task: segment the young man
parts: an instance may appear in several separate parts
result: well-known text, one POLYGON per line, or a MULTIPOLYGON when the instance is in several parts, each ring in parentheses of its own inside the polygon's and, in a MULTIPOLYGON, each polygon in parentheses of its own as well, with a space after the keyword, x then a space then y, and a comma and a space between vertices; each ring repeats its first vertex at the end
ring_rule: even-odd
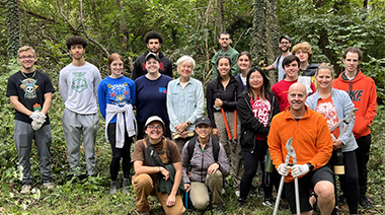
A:
POLYGON ((86 39, 80 36, 72 36, 67 39, 66 44, 72 57, 72 63, 62 69, 60 73, 59 84, 60 93, 65 104, 65 108, 62 119, 69 159, 70 166, 75 176, 80 176, 81 171, 79 153, 81 142, 81 134, 83 134, 83 139, 88 175, 93 177, 95 173, 95 145, 99 119, 98 117, 97 98, 97 90, 101 77, 98 69, 93 65, 85 61, 84 56, 88 44, 86 39))
POLYGON ((363 53, 359 48, 349 47, 344 51, 342 60, 345 66, 345 70, 338 78, 333 81, 332 85, 334 88, 343 90, 348 93, 354 104, 355 108, 360 108, 355 114, 356 119, 353 129, 353 133, 359 147, 355 150, 356 154, 359 178, 360 193, 359 204, 365 208, 370 208, 371 206, 366 196, 367 188, 367 168, 366 166, 369 159, 369 155, 371 142, 371 137, 370 126, 376 115, 377 103, 376 105, 377 96, 375 83, 372 78, 365 76, 358 67, 362 59, 363 53))
MULTIPOLYGON (((305 106, 306 96, 306 87, 301 83, 295 83, 289 87, 288 99, 291 106, 275 116, 272 121, 268 139, 268 143, 272 161, 280 175, 285 176, 285 190, 291 209, 292 214, 302 214, 308 215, 312 214, 312 206, 309 202, 310 195, 310 190, 314 190, 317 197, 317 204, 321 214, 331 214, 335 204, 333 172, 327 164, 332 154, 333 146, 333 141, 329 131, 328 125, 324 116, 316 112, 305 106), (288 152, 286 145, 289 138, 293 138, 292 143, 296 156, 297 164, 291 167, 284 163, 288 152), (295 193, 294 178, 299 177, 298 183, 299 187, 300 207, 301 213, 297 213, 295 205, 295 193)), ((291 163, 294 158, 290 158, 291 163)))
POLYGON ((299 77, 300 76, 306 76, 311 77, 311 81, 316 85, 315 80, 315 72, 317 69, 321 64, 311 64, 309 63, 312 56, 313 55, 311 47, 309 43, 305 42, 303 42, 295 45, 292 50, 292 54, 298 57, 300 61, 299 77))
POLYGON ((220 55, 226 55, 230 57, 231 61, 232 69, 231 67, 231 72, 234 77, 238 74, 239 68, 237 64, 237 61, 239 53, 235 49, 230 46, 231 41, 229 33, 224 32, 220 34, 219 42, 221 49, 221 50, 216 53, 213 57, 211 62, 213 79, 217 78, 218 73, 217 68, 217 61, 220 55))
POLYGON ((134 66, 134 68, 132 74, 132 80, 135 80, 134 81, 141 76, 142 76, 148 73, 147 72, 145 64, 145 58, 150 52, 154 53, 159 56, 160 62, 160 67, 159 69, 160 73, 164 74, 172 78, 173 78, 172 64, 170 60, 161 52, 158 50, 160 49, 163 42, 163 38, 161 34, 160 33, 155 31, 150 31, 145 37, 145 41, 149 50, 144 53, 144 54, 139 56, 136 60, 134 66))
POLYGON ((285 79, 284 79, 277 83, 273 85, 271 90, 275 95, 276 96, 279 103, 280 109, 282 111, 283 111, 289 106, 288 95, 288 91, 290 86, 295 83, 298 82, 304 83, 307 89, 307 95, 312 94, 317 91, 316 90, 315 85, 309 80, 311 79, 303 79, 298 77, 298 73, 300 62, 300 61, 297 56, 291 55, 290 55, 283 60, 283 65, 286 75, 285 79))
POLYGON ((288 56, 291 55, 290 50, 289 50, 292 45, 291 40, 288 35, 284 35, 279 38, 279 48, 281 49, 282 55, 276 58, 275 62, 272 64, 262 69, 266 71, 274 69, 278 69, 278 82, 282 80, 285 74, 284 68, 282 64, 284 59, 288 56))
POLYGON ((25 194, 29 193, 32 187, 32 178, 31 171, 30 156, 32 145, 32 141, 34 138, 40 158, 40 169, 42 174, 43 186, 51 190, 55 185, 51 182, 52 176, 50 154, 50 147, 52 142, 51 129, 48 115, 48 111, 51 105, 52 98, 52 94, 55 90, 48 76, 40 71, 35 70, 34 65, 36 58, 35 50, 29 46, 24 46, 19 49, 18 54, 18 61, 22 64, 22 69, 11 76, 8 80, 7 91, 6 95, 9 97, 12 104, 15 109, 14 139, 18 155, 19 164, 22 171, 22 187, 21 194, 25 194))

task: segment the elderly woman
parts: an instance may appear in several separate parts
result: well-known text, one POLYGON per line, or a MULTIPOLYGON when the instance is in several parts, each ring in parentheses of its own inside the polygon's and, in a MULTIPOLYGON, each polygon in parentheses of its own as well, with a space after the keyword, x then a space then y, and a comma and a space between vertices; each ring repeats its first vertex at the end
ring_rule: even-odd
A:
POLYGON ((182 199, 179 194, 183 191, 183 185, 181 185, 182 175, 182 171, 181 156, 175 143, 170 140, 163 137, 163 132, 165 128, 165 125, 161 118, 157 116, 152 116, 146 121, 144 130, 147 135, 146 139, 138 140, 136 143, 132 158, 134 165, 135 174, 132 178, 132 182, 136 198, 136 208, 139 214, 149 214, 150 209, 147 197, 154 194, 167 214, 172 215, 179 215, 184 213, 185 209, 183 205, 182 199))
POLYGON ((198 80, 191 77, 196 64, 193 58, 189 56, 183 56, 176 61, 177 66, 177 70, 180 75, 178 79, 169 82, 167 90, 167 110, 170 121, 170 129, 172 133, 172 139, 177 145, 180 152, 182 151, 184 144, 194 136, 194 124, 197 118, 203 116, 204 110, 204 95, 202 83, 198 80))
MULTIPOLYGON (((306 103, 310 109, 314 110, 324 115, 328 123, 329 128, 350 114, 354 107, 354 105, 347 93, 341 90, 333 89, 332 84, 334 73, 334 68, 323 63, 315 72, 315 77, 318 87, 317 92, 311 96, 307 98, 306 103)), ((345 168, 345 174, 339 176, 343 193, 347 200, 349 206, 350 214, 357 214, 358 212, 359 193, 358 170, 355 151, 358 147, 357 143, 352 131, 354 124, 354 120, 348 125, 342 124, 333 131, 331 131, 333 139, 333 154, 330 163, 335 164, 336 149, 342 149, 343 157, 343 161, 345 168), (347 127, 345 133, 341 133, 346 125, 347 127)))
POLYGON ((137 116, 138 132, 137 139, 142 139, 144 134, 143 132, 144 122, 151 116, 156 115, 161 117, 166 126, 164 133, 166 137, 170 138, 169 123, 169 119, 167 113, 166 101, 167 87, 168 83, 173 79, 168 76, 164 75, 159 72, 160 65, 160 61, 158 56, 154 53, 150 52, 145 59, 145 63, 148 74, 142 76, 135 80, 137 101, 136 99, 136 110, 137 116))
POLYGON ((106 121, 105 135, 108 142, 110 142, 112 151, 112 158, 110 166, 111 181, 110 190, 110 194, 115 194, 117 191, 119 186, 117 180, 121 157, 123 161, 122 166, 124 178, 123 181, 123 192, 127 193, 128 189, 131 165, 130 160, 132 138, 136 133, 136 122, 132 107, 135 105, 135 86, 134 81, 124 76, 123 77, 124 68, 124 64, 122 56, 116 53, 109 55, 107 62, 107 68, 110 73, 110 75, 101 81, 98 88, 98 101, 101 114, 106 121))
POLYGON ((237 104, 236 98, 243 91, 243 87, 242 83, 233 77, 231 73, 231 59, 227 56, 220 56, 217 61, 217 66, 218 74, 217 78, 208 84, 206 93, 207 101, 207 107, 208 115, 211 121, 212 132, 214 136, 218 137, 220 142, 224 144, 227 144, 231 152, 231 169, 234 180, 234 189, 237 196, 240 194, 239 187, 243 172, 243 168, 241 150, 239 139, 235 142, 235 136, 240 136, 240 125, 235 118, 235 112, 237 104), (228 124, 224 121, 224 115, 227 120, 228 124), (233 142, 227 140, 234 138, 233 142), (234 134, 235 130, 237 130, 237 135, 234 134), (226 127, 230 130, 227 132, 226 127), (227 135, 230 133, 231 137, 227 135))
POLYGON ((194 207, 199 210, 204 210, 210 205, 210 190, 212 197, 211 203, 215 209, 224 212, 224 201, 221 193, 223 186, 223 179, 229 175, 230 168, 227 159, 226 152, 222 144, 218 140, 217 138, 211 135, 212 128, 210 118, 202 117, 196 120, 195 131, 197 136, 192 139, 184 146, 182 154, 183 179, 186 192, 190 192, 190 199, 194 207))

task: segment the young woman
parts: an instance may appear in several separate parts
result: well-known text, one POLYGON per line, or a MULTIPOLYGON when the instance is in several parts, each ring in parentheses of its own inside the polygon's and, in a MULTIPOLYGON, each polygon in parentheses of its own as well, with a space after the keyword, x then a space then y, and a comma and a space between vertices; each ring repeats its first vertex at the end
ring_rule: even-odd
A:
MULTIPOLYGON (((238 201, 242 204, 245 203, 248 193, 249 193, 252 182, 257 170, 258 162, 263 163, 268 147, 267 142, 267 135, 269 131, 269 125, 274 115, 280 112, 279 104, 273 93, 269 91, 269 82, 264 72, 259 68, 252 68, 247 75, 246 89, 242 92, 238 98, 237 108, 239 119, 241 122, 241 129, 242 133, 241 140, 242 155, 245 171, 242 178, 240 186, 240 197, 238 201)), ((272 205, 272 186, 267 187, 263 182, 263 184, 265 199, 263 204, 268 206, 272 205)), ((262 172, 264 176, 264 168, 262 164, 262 172)), ((261 178, 264 181, 264 177, 261 178)))
POLYGON ((133 81, 123 75, 124 69, 123 57, 116 53, 109 55, 107 62, 107 69, 110 73, 110 75, 101 81, 98 88, 98 98, 99 108, 102 115, 106 122, 105 134, 108 142, 110 142, 112 151, 112 158, 110 166, 111 181, 110 190, 111 195, 117 192, 119 186, 117 180, 121 158, 123 159, 122 166, 124 176, 123 183, 123 191, 128 192, 129 179, 131 166, 130 161, 130 150, 132 141, 132 137, 136 134, 136 122, 132 107, 135 105, 135 85, 133 81))
POLYGON ((244 89, 246 86, 246 77, 252 65, 252 58, 250 53, 246 51, 242 51, 238 56, 237 62, 239 69, 240 67, 240 72, 235 78, 239 80, 243 85, 244 89))
POLYGON ((240 123, 234 119, 234 113, 237 104, 236 99, 243 89, 242 83, 241 83, 231 75, 231 59, 227 56, 220 56, 217 61, 217 66, 218 74, 217 78, 208 84, 206 93, 207 103, 207 109, 209 118, 210 118, 213 130, 212 131, 213 135, 218 137, 221 143, 228 146, 231 152, 231 172, 235 179, 234 182, 234 188, 238 197, 239 192, 239 186, 243 171, 243 166, 241 158, 241 148, 239 144, 239 137, 237 142, 233 141, 232 142, 228 141, 230 138, 227 133, 226 126, 222 112, 223 112, 227 120, 229 129, 231 134, 231 138, 235 137, 234 131, 237 124, 237 138, 240 134, 240 123))
POLYGON ((138 127, 138 134, 137 139, 142 139, 144 135, 144 130, 143 130, 145 121, 151 116, 156 115, 162 118, 163 121, 166 125, 166 129, 164 133, 166 137, 171 138, 169 127, 169 120, 167 112, 166 101, 167 88, 168 84, 172 79, 168 76, 164 75, 159 72, 160 65, 160 61, 158 56, 154 53, 150 52, 145 58, 145 62, 147 73, 146 75, 140 77, 135 80, 137 100, 136 103, 136 108, 138 127))
POLYGON ((170 129, 172 133, 172 139, 177 145, 180 152, 182 151, 184 144, 194 136, 194 124, 197 118, 200 118, 204 113, 204 93, 202 83, 198 80, 191 77, 192 74, 195 67, 195 62, 193 58, 189 56, 181 56, 176 63, 178 72, 181 76, 177 79, 169 82, 167 90, 167 110, 170 121, 170 129))
MULTIPOLYGON (((315 73, 315 79, 317 83, 318 89, 316 93, 307 98, 306 104, 310 108, 324 115, 329 125, 329 128, 350 114, 354 107, 354 105, 348 95, 345 91, 335 89, 332 87, 332 83, 334 75, 334 71, 332 67, 322 63, 315 73)), ((333 166, 336 154, 336 150, 342 148, 344 165, 345 167, 345 175, 339 175, 340 180, 346 184, 346 187, 341 187, 349 205, 350 214, 357 214, 359 195, 358 172, 355 151, 358 147, 352 131, 354 124, 354 120, 349 124, 345 133, 341 134, 342 131, 346 125, 343 123, 335 130, 331 132, 333 139, 333 147, 334 149, 332 157, 330 161, 333 166)))
POLYGON ((146 121, 144 130, 147 136, 145 139, 139 140, 136 143, 132 158, 135 174, 132 178, 132 182, 136 198, 136 208, 139 214, 149 214, 150 208, 148 200, 148 195, 155 195, 167 215, 182 215, 185 211, 182 199, 180 195, 182 190, 181 191, 182 171, 181 156, 175 143, 170 140, 163 137, 163 132, 165 128, 165 125, 161 118, 157 116, 151 116, 146 121))

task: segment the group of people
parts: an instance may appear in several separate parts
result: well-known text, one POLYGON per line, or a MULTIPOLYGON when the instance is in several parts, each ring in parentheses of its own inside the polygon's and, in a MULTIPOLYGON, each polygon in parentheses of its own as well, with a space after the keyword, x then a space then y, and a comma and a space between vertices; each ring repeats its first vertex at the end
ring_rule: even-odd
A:
MULTIPOLYGON (((231 41, 229 33, 220 34, 219 42, 222 48, 213 58, 213 80, 208 83, 205 96, 202 82, 192 77, 196 63, 191 56, 182 56, 176 63, 179 78, 173 80, 172 63, 160 50, 164 38, 154 30, 146 35, 145 41, 149 50, 137 58, 131 79, 123 75, 125 70, 123 57, 115 52, 106 59, 109 76, 102 80, 99 70, 84 59, 88 41, 80 36, 73 36, 67 39, 66 44, 73 62, 60 71, 59 90, 65 106, 62 122, 70 165, 74 177, 84 177, 79 158, 80 145, 83 141, 88 176, 95 176, 95 141, 99 123, 98 108, 105 121, 105 136, 112 149, 110 194, 116 194, 121 186, 124 193, 128 193, 131 182, 136 196, 136 209, 141 214, 149 214, 150 208, 147 197, 154 194, 167 214, 184 214, 185 208, 180 194, 187 191, 193 207, 202 211, 210 205, 220 212, 225 213, 223 195, 225 179, 231 172, 234 179, 233 187, 240 206, 245 204, 258 168, 264 195, 264 205, 273 205, 273 184, 278 188, 280 176, 285 177, 284 193, 283 197, 288 199, 292 213, 296 213, 294 178, 299 178, 300 208, 302 214, 311 214, 315 203, 323 214, 331 214, 337 201, 335 178, 331 167, 337 150, 341 149, 344 156, 345 175, 339 177, 343 195, 340 199, 346 198, 351 214, 357 214, 358 206, 371 207, 366 197, 367 169, 371 140, 369 127, 376 114, 376 88, 373 80, 357 69, 363 57, 360 49, 351 47, 346 49, 342 57, 346 69, 335 81, 333 67, 326 64, 309 64, 312 53, 310 45, 306 42, 295 45, 290 53, 291 41, 288 36, 280 36, 279 45, 283 53, 272 65, 264 68, 252 67, 252 56, 246 51, 239 53, 230 46, 231 41), (278 81, 271 89, 265 70, 278 69, 278 81), (285 144, 291 139, 296 155, 296 163, 292 166, 293 159, 285 161, 288 151, 285 144), (275 167, 272 171, 264 170, 269 161, 265 157, 270 157, 275 167), (122 186, 117 180, 121 164, 123 172, 122 186), (350 122, 346 120, 355 108, 359 108, 350 122), (131 159, 131 145, 137 139, 131 159), (132 163, 136 174, 130 176, 132 163), (204 116, 205 102, 208 117, 204 116)), ((50 158, 51 132, 48 113, 55 90, 48 76, 34 68, 36 54, 32 47, 26 46, 19 49, 18 59, 23 68, 8 79, 7 95, 16 111, 14 137, 23 176, 21 194, 29 193, 32 188, 32 180, 29 159, 33 138, 39 151, 43 186, 49 189, 53 188, 50 158)))

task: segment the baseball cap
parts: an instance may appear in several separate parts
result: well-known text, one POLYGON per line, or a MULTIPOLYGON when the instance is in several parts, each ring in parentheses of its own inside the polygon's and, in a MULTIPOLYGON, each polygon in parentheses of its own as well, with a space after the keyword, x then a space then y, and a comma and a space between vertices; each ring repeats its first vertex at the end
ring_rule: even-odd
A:
POLYGON ((204 124, 211 127, 211 120, 209 118, 205 117, 201 117, 197 119, 195 123, 195 127, 196 126, 204 124))
POLYGON ((146 55, 145 60, 146 61, 147 61, 151 58, 153 58, 157 61, 160 62, 160 60, 157 54, 152 52, 150 52, 146 55))
POLYGON ((163 127, 165 126, 165 125, 162 119, 158 116, 152 116, 148 118, 145 124, 145 128, 147 128, 147 126, 153 122, 157 121, 162 123, 163 127))
POLYGON ((279 42, 281 42, 282 39, 287 39, 291 44, 291 40, 289 36, 287 35, 283 35, 279 38, 279 42))

